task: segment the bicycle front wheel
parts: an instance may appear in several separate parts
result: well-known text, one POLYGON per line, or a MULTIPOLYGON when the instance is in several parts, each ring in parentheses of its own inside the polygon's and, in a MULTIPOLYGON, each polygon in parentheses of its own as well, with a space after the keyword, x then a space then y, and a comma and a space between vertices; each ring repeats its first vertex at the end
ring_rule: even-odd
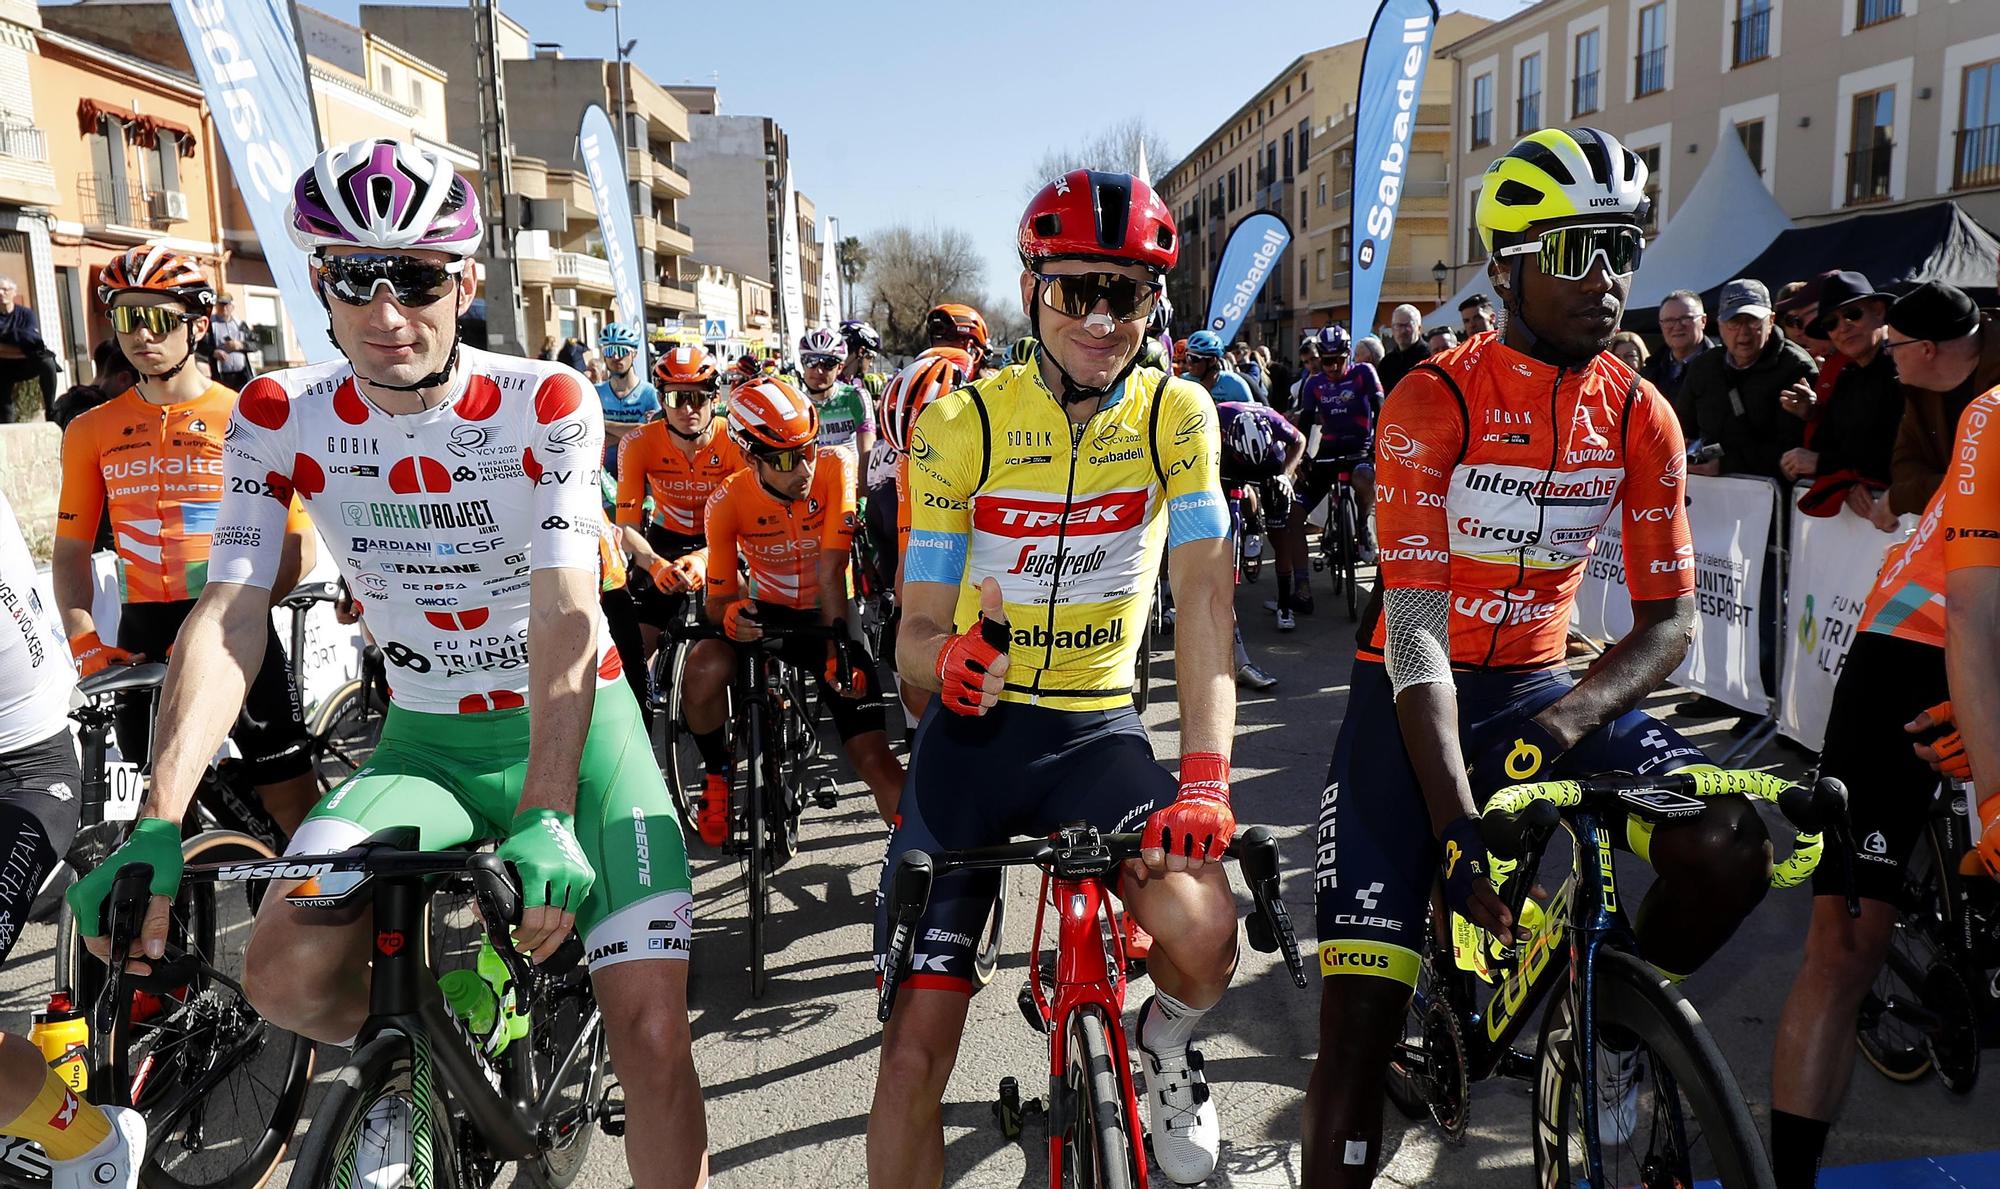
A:
POLYGON ((385 1032, 364 1046, 338 1073, 317 1110, 301 1149, 291 1183, 309 1186, 400 1184, 415 1189, 457 1186, 458 1154, 452 1145, 450 1123, 427 1059, 419 1061, 413 1040, 399 1032, 385 1032))
POLYGON ((1068 1058, 1062 1092, 1069 1102, 1054 1116, 1064 1122, 1059 1152, 1063 1163, 1062 1184, 1068 1189, 1132 1189, 1137 1180, 1130 1139, 1132 1126, 1111 1052, 1107 1022, 1097 1008, 1081 1007, 1068 1024, 1068 1058))
POLYGON ((764 766, 766 724, 761 700, 753 693, 747 716, 746 744, 749 761, 745 766, 745 805, 747 873, 746 885, 748 902, 751 988, 753 999, 762 999, 767 983, 765 956, 771 862, 766 836, 770 826, 766 816, 767 802, 764 766))
POLYGON ((1351 492, 1343 489, 1338 510, 1340 525, 1340 562, 1347 613, 1351 622, 1358 621, 1360 601, 1358 584, 1359 558, 1359 545, 1361 538, 1357 501, 1351 492))
POLYGON ((651 692, 655 705, 652 726, 655 755, 681 821, 684 836, 691 839, 699 836, 693 791, 704 781, 705 771, 693 734, 686 726, 683 703, 683 679, 688 653, 693 644, 663 635, 653 660, 651 692))
POLYGON ((1534 1137, 1537 1165, 1543 1184, 1593 1184, 1582 1120, 1583 1095, 1597 1095, 1603 1182, 1609 1185, 1692 1185, 1699 1181, 1719 1182, 1723 1189, 1773 1189, 1774 1178, 1745 1098, 1714 1039, 1681 992, 1640 959, 1618 950, 1601 950, 1595 964, 1598 1087, 1583 1083, 1571 996, 1563 994, 1545 1013, 1538 1047, 1534 1137), (1619 1066, 1629 1077, 1606 1078, 1605 1067, 1619 1060, 1603 1038, 1609 1036, 1633 1057, 1619 1066))

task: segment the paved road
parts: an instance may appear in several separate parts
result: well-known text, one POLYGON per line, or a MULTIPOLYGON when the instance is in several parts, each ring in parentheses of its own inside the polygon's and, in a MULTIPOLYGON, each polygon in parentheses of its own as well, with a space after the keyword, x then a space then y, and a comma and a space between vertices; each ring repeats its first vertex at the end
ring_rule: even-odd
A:
MULTIPOLYGON (((707 1098, 714 1184, 720 1189, 783 1185, 796 1189, 863 1185, 864 1130, 878 1047, 867 947, 883 834, 865 790, 850 782, 834 811, 808 810, 801 855, 775 879, 783 903, 774 923, 773 986, 762 1002, 749 1000, 740 930, 745 898, 735 864, 697 857, 695 873, 700 916, 694 995, 696 1056, 707 1098)), ((1245 696, 1239 710, 1235 784, 1239 820, 1271 824, 1283 840, 1287 898, 1303 931, 1311 933, 1311 824, 1335 730, 1344 708, 1352 629, 1322 612, 1281 637, 1260 607, 1268 582, 1243 588, 1238 603, 1250 647, 1282 683, 1271 695, 1245 696)), ((1237 985, 1206 1022, 1201 1042, 1218 1095, 1227 1145, 1216 1186, 1298 1185, 1300 1106, 1315 1044, 1317 989, 1296 991, 1272 958, 1247 950, 1237 985)), ((987 1107, 1000 1077, 1013 1074, 1032 1094, 1043 1056, 1015 1006, 1032 919, 1032 889, 1023 878, 1011 884, 1010 954, 992 989, 977 997, 945 1109, 950 1185, 1029 1187, 1047 1184, 1043 1152, 1003 1141, 987 1107)), ((1687 984, 1763 1123, 1767 1115, 1770 1033, 1795 965, 1808 902, 1797 894, 1774 895, 1721 957, 1687 984)), ((1991 1076, 1968 1099, 1953 1098, 1934 1083, 1894 1087, 1864 1067, 1828 1157, 1835 1165, 2000 1147, 2000 1088, 1991 1076)), ((1455 1151, 1418 1126, 1393 1134, 1383 1184, 1443 1187, 1526 1183, 1528 1099, 1525 1083, 1479 1086, 1468 1137, 1455 1151)), ((0 980, 0 1027, 21 1029, 50 972, 51 931, 31 930, 0 980)), ((1149 721, 1161 756, 1179 750, 1169 660, 1160 660, 1149 721)), ((600 1137, 581 1186, 630 1185, 620 1146, 600 1137)), ((1727 722, 1677 723, 1705 744, 1725 745, 1727 722)), ((1796 756, 1773 748, 1762 759, 1796 772, 1796 756)), ((1141 981, 1130 1000, 1135 1010, 1148 990, 1141 981)), ((1674 700, 1663 694, 1653 705, 1665 714, 1674 700)))

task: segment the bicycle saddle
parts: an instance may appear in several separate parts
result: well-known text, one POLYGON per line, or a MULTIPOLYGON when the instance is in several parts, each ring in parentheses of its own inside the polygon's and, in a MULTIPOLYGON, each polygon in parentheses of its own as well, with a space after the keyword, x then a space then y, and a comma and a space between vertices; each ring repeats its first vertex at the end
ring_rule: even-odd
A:
POLYGON ((156 689, 163 683, 168 667, 165 663, 151 662, 130 666, 114 666, 78 682, 77 689, 81 696, 91 699, 110 694, 147 689, 156 689))
POLYGON ((280 601, 280 605, 290 610, 304 610, 318 603, 336 601, 340 595, 340 584, 335 581, 302 582, 280 601))

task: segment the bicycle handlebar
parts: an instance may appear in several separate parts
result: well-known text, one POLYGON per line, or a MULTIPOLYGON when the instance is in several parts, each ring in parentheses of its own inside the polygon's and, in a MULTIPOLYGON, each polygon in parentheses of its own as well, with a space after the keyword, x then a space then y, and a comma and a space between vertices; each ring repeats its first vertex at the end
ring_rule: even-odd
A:
MULTIPOLYGON (((914 945, 917 923, 925 910, 936 879, 960 871, 1033 865, 1059 880, 1107 879, 1121 863, 1140 858, 1142 834, 1135 832, 1101 835, 1085 824, 1064 825, 1055 835, 988 847, 930 853, 919 850, 905 851, 891 879, 889 910, 891 929, 878 996, 878 1021, 888 1022, 897 990, 914 945)), ((1308 985, 1290 916, 1278 892, 1279 870, 1276 840, 1266 826, 1253 826, 1239 832, 1223 855, 1237 860, 1251 891, 1254 909, 1246 928, 1253 949, 1280 953, 1297 987, 1308 985)))
POLYGON ((1821 863, 1827 832, 1834 833, 1851 914, 1858 914, 1858 903, 1851 885, 1851 841, 1846 837, 1848 792, 1839 780, 1821 777, 1811 789, 1768 772, 1699 767, 1655 777, 1548 781, 1510 786, 1494 794, 1480 818, 1481 834, 1492 854, 1517 859, 1540 846, 1560 818, 1562 809, 1581 806, 1587 801, 1616 802, 1617 807, 1654 823, 1694 817, 1704 810, 1698 799, 1743 794, 1773 803, 1796 830, 1792 853, 1774 868, 1770 883, 1773 888, 1792 888, 1804 882, 1821 863))

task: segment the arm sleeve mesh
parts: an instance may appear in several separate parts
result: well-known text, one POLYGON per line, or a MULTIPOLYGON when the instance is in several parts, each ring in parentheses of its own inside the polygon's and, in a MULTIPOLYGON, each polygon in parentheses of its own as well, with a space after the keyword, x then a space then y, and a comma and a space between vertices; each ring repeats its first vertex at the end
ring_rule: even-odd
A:
POLYGON ((1449 592, 1423 589, 1393 588, 1384 591, 1385 643, 1385 666, 1395 697, 1416 684, 1452 683, 1448 626, 1449 592))

